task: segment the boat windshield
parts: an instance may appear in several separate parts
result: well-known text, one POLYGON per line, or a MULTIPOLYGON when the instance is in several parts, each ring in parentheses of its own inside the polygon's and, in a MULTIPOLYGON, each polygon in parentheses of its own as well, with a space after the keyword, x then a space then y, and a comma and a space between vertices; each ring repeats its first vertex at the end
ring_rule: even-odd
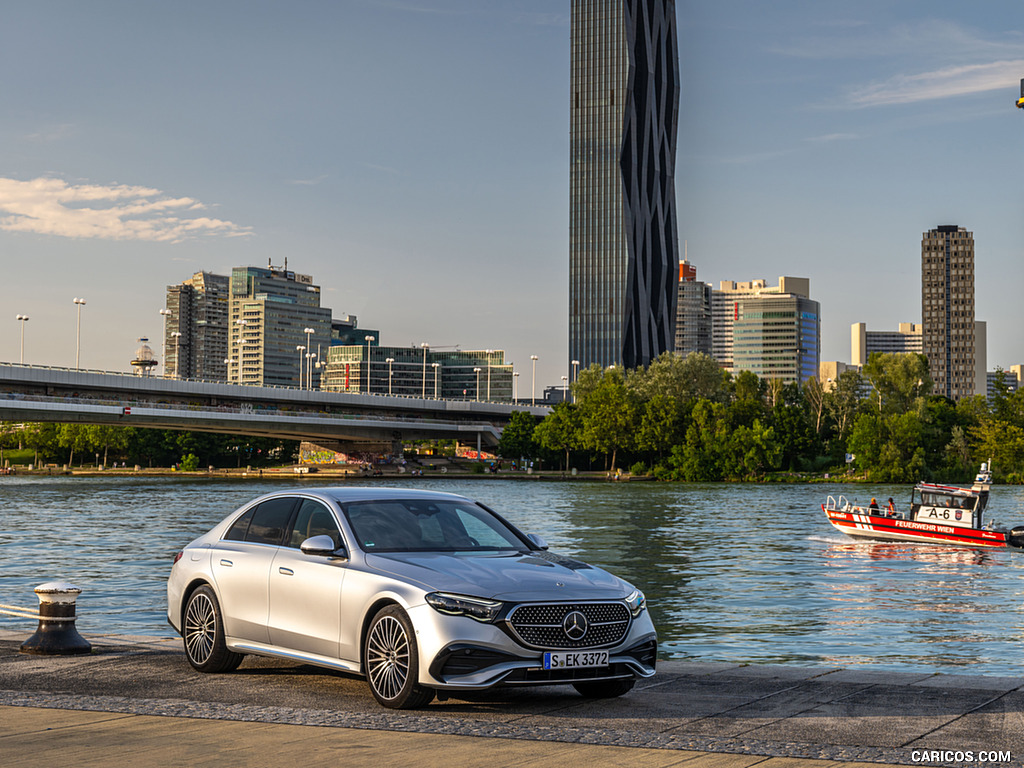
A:
POLYGON ((924 506, 954 509, 972 510, 976 507, 977 498, 973 496, 961 496, 953 494, 929 491, 920 491, 920 503, 924 506))

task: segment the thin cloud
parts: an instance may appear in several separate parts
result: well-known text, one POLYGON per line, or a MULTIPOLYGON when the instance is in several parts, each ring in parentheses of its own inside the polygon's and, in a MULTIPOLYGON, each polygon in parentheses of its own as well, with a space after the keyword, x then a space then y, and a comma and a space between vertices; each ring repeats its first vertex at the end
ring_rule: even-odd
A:
POLYGON ((172 198, 157 189, 127 185, 72 185, 60 179, 42 177, 27 181, 0 177, 0 230, 52 235, 73 238, 175 242, 207 235, 232 237, 248 235, 251 229, 225 220, 194 215, 208 207, 189 197, 172 198))
POLYGON ((861 24, 854 27, 841 28, 840 34, 805 36, 788 42, 771 44, 768 49, 776 54, 798 58, 829 60, 842 59, 905 58, 926 62, 926 67, 955 57, 959 64, 978 63, 1006 58, 1019 54, 1022 42, 1021 33, 1008 31, 1001 39, 986 38, 975 29, 946 20, 932 19, 910 24, 902 24, 880 29, 874 25, 861 24))
POLYGON ((851 89, 848 93, 848 103, 855 107, 865 107, 911 103, 1004 89, 1014 89, 1024 68, 1024 59, 1013 60, 949 67, 912 75, 900 74, 882 81, 851 89))
POLYGON ((812 143, 829 143, 839 141, 843 141, 856 140, 861 138, 860 134, 850 133, 832 133, 823 135, 805 138, 805 141, 812 143))
POLYGON ((310 179, 292 179, 287 181, 287 183, 292 185, 311 186, 319 185, 328 178, 328 174, 323 174, 310 179))

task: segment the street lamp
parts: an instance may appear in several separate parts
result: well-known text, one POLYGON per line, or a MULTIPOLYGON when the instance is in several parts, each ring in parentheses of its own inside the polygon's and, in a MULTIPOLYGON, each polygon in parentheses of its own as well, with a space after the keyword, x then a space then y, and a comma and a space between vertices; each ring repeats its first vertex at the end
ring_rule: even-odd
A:
POLYGON ((491 355, 493 354, 493 350, 490 349, 486 350, 487 358, 487 378, 486 399, 489 403, 491 400, 491 392, 490 388, 491 374, 491 355))
POLYGON ((16 319, 21 322, 21 351, 20 364, 24 365, 24 337, 25 325, 29 319, 28 315, 17 314, 16 319))
POLYGON ((81 307, 86 304, 86 299, 75 297, 73 301, 77 306, 77 319, 76 342, 76 370, 80 369, 80 337, 81 315, 81 307))
POLYGON ((312 390, 311 381, 312 383, 312 374, 311 335, 315 333, 315 328, 307 327, 302 331, 307 335, 306 347, 309 351, 306 356, 307 362, 307 389, 312 390))
POLYGON ((371 335, 367 335, 363 337, 367 344, 367 363, 366 367, 367 373, 367 380, 366 391, 368 395, 371 391, 371 343, 375 338, 371 335))
POLYGON ((440 362, 432 362, 431 365, 434 370, 434 400, 438 399, 438 374, 440 366, 440 362))
POLYGON ((537 355, 531 355, 532 367, 532 383, 531 404, 536 406, 536 391, 535 387, 536 381, 536 364, 538 359, 539 359, 537 355))
POLYGON ((425 400, 426 374, 426 364, 427 352, 429 347, 429 343, 422 343, 420 345, 423 349, 423 356, 422 379, 422 393, 421 397, 425 400))
POLYGON ((388 395, 391 396, 392 394, 392 386, 393 368, 394 358, 389 357, 385 359, 388 364, 388 395))
MULTIPOLYGON (((572 383, 575 384, 578 378, 578 374, 579 360, 571 360, 572 370, 572 383)), ((573 403, 577 402, 576 401, 575 390, 573 392, 573 403)))
POLYGON ((563 403, 568 399, 568 376, 562 376, 561 379, 563 383, 563 403))
POLYGON ((513 372, 513 397, 514 405, 518 404, 517 392, 518 378, 521 374, 518 372, 513 372))
POLYGON ((171 310, 165 308, 161 308, 158 313, 164 318, 164 328, 162 336, 163 372, 165 379, 167 376, 167 347, 166 343, 167 337, 167 325, 172 314, 171 310))
POLYGON ((302 345, 297 345, 296 350, 299 354, 298 369, 299 367, 299 382, 298 386, 300 390, 303 388, 302 380, 303 372, 303 354, 305 351, 306 347, 302 345))
POLYGON ((479 367, 474 367, 473 371, 476 373, 476 394, 475 398, 479 403, 480 374, 482 369, 479 367))
MULTIPOLYGON (((248 324, 248 320, 238 319, 234 323, 239 326, 237 339, 233 340, 236 350, 236 357, 232 362, 237 363, 237 379, 238 383, 242 383, 242 372, 244 348, 247 341, 244 336, 245 328, 248 324)), ((228 372, 230 379, 230 369, 228 372)))
POLYGON ((175 357, 176 361, 175 370, 175 378, 180 378, 180 338, 182 334, 177 331, 173 331, 170 336, 174 339, 175 347, 175 357))

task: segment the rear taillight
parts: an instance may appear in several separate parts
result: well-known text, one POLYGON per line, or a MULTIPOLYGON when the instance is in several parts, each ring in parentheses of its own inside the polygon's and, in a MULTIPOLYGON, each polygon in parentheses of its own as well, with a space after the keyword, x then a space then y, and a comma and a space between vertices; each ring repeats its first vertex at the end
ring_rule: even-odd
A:
POLYGON ((172 566, 178 562, 183 556, 184 552, 182 551, 178 551, 174 556, 172 566))

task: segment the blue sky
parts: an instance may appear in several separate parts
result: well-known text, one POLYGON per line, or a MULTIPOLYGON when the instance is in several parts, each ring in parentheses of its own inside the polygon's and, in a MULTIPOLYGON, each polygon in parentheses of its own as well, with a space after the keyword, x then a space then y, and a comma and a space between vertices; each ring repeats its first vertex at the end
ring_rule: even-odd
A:
MULTIPOLYGON (((332 2, 27 2, 6 9, 0 44, 5 81, 0 126, 0 326, 0 360, 19 360, 19 313, 31 316, 25 331, 25 362, 69 366, 75 361, 75 296, 87 298, 82 318, 82 367, 125 370, 140 336, 149 336, 159 353, 164 288, 202 269, 227 273, 233 265, 287 263, 324 287, 324 304, 382 332, 382 343, 504 349, 528 382, 530 354, 538 354, 538 385, 560 383, 567 348, 569 0, 336 0, 332 2)), ((1019 2, 722 2, 678 2, 682 94, 676 179, 680 242, 706 282, 806 275, 822 308, 822 358, 849 360, 849 324, 863 320, 873 330, 920 319, 920 237, 936 224, 957 223, 975 232, 978 318, 989 322, 989 368, 1024 362, 1018 304, 1024 270, 1020 183, 1024 151, 1024 113, 1012 107, 1024 69, 1024 19, 1019 2)))

